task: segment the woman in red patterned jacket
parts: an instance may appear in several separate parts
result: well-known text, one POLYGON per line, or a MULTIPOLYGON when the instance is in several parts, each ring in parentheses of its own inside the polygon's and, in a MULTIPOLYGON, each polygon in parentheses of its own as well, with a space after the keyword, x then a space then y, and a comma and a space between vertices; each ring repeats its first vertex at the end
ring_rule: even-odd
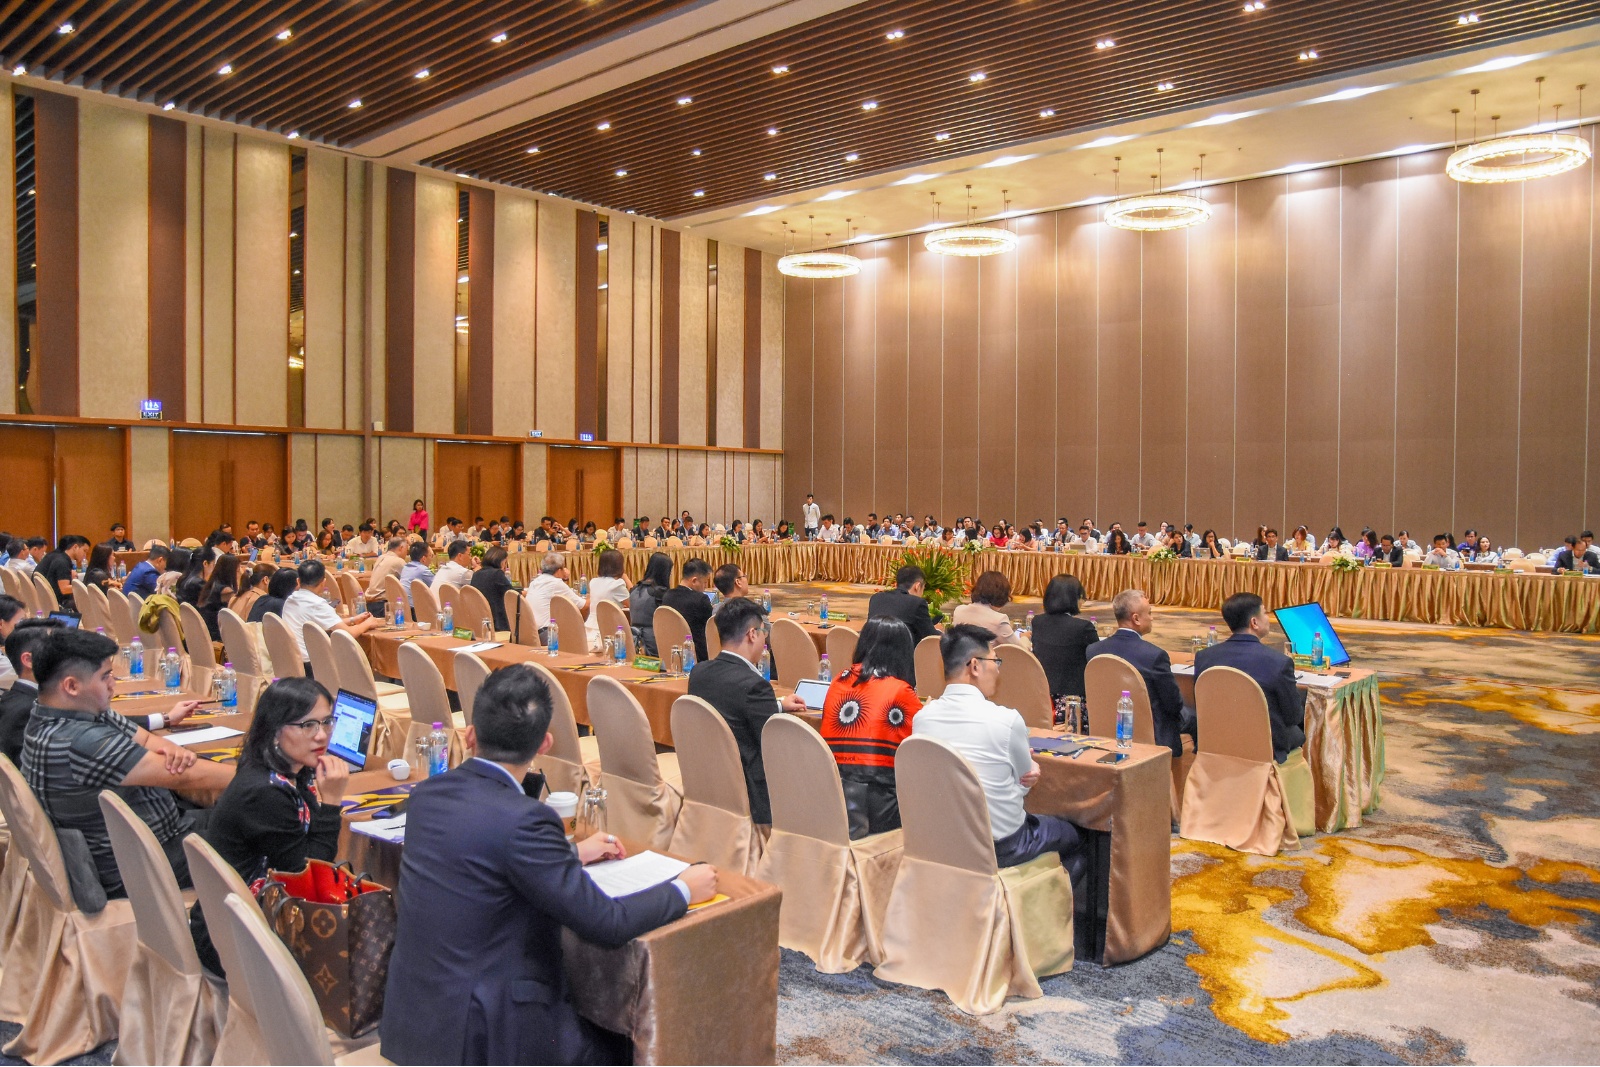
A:
POLYGON ((913 717, 922 705, 914 690, 914 647, 909 627, 896 617, 870 618, 863 627, 855 649, 852 666, 832 681, 824 706, 821 732, 839 765, 852 839, 900 828, 901 822, 895 788, 894 761, 898 744, 911 734, 913 717))

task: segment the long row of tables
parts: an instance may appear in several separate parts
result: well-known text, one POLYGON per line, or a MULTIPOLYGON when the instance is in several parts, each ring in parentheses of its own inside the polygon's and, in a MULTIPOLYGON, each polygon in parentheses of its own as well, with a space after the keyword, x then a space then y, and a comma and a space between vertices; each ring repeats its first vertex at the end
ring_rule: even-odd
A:
MULTIPOLYGON (((1080 579, 1090 600, 1107 600, 1126 588, 1142 588, 1154 604, 1214 609, 1235 592, 1260 594, 1268 609, 1317 601, 1331 617, 1591 634, 1600 632, 1600 580, 1580 576, 1493 571, 1366 567, 1347 572, 1317 563, 1216 560, 1152 561, 1144 557, 986 550, 975 554, 951 551, 974 573, 994 569, 1008 576, 1014 597, 1040 597, 1055 574, 1071 574, 1080 579)), ((771 545, 751 545, 734 552, 716 546, 623 550, 628 577, 637 582, 653 552, 664 551, 674 560, 674 577, 685 560, 701 557, 715 567, 737 561, 754 587, 812 580, 887 586, 906 550, 896 546, 790 542, 771 545)), ((541 554, 521 551, 508 557, 508 574, 524 584, 537 573, 541 554)), ((566 555, 573 578, 596 574, 596 554, 586 550, 566 555)))

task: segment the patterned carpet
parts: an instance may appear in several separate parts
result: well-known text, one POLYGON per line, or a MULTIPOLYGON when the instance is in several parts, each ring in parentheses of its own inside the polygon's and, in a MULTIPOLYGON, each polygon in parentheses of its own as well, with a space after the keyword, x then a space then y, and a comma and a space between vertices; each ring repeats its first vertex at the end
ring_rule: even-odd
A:
MULTIPOLYGON (((1173 838, 1173 939, 1162 951, 1111 970, 1087 962, 1045 983, 1043 1000, 1013 1001, 994 1017, 965 1017, 941 995, 875 981, 868 967, 846 976, 819 975, 802 955, 785 952, 780 992, 779 1060, 800 1063, 1390 1063, 1445 1062, 1589 1063, 1600 1059, 1600 775, 1595 758, 1600 727, 1600 639, 1397 624, 1337 622, 1355 663, 1382 668, 1388 766, 1381 809, 1356 831, 1310 838, 1300 851, 1265 860, 1173 838)), ((1203 611, 1162 608, 1153 638, 1173 651, 1221 618, 1203 611)), ((830 605, 864 618, 862 587, 830 587, 830 605)), ((1108 605, 1090 604, 1085 613, 1110 621, 1108 605)))

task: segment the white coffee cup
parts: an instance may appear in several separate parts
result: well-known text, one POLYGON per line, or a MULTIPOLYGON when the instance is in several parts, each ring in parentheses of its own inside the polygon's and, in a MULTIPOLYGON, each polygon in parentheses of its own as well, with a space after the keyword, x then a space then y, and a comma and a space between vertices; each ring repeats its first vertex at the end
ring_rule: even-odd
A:
POLYGON ((566 834, 570 840, 575 832, 575 826, 578 803, 578 795, 571 792, 555 791, 548 794, 546 801, 564 821, 566 834))
POLYGON ((388 762, 388 770, 396 781, 404 781, 408 779, 411 773, 411 767, 408 761, 397 758, 388 762))

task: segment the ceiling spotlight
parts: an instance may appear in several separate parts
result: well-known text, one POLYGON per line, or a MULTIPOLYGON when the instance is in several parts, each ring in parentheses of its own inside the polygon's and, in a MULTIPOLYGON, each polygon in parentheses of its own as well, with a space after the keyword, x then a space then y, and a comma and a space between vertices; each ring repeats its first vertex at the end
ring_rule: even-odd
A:
POLYGON ((73 33, 75 28, 72 23, 68 22, 60 25, 57 32, 61 35, 67 35, 73 33))
POLYGON ((359 99, 354 99, 346 106, 350 109, 359 109, 362 105, 362 101, 359 99))
POLYGON ((827 193, 818 198, 819 201, 832 201, 845 198, 853 194, 853 190, 835 190, 827 193))
POLYGON ((12 73, 13 77, 20 77, 26 74, 26 66, 19 64, 13 68, 12 73))
POLYGON ((596 247, 597 252, 602 252, 607 251, 608 247, 608 242, 599 242, 596 247))
POLYGON ((692 157, 700 157, 702 154, 702 150, 698 148, 693 148, 690 153, 692 157))
POLYGON ((622 178, 628 176, 628 171, 625 169, 617 169, 614 173, 617 178, 622 178))
POLYGON ((217 74, 224 76, 230 75, 235 71, 231 64, 224 64, 218 69, 217 74))
POLYGON ((898 186, 919 184, 924 181, 937 177, 937 175, 928 173, 914 173, 904 178, 894 181, 889 184, 898 186))
POLYGON ((1162 81, 1155 86, 1157 92, 1166 92, 1174 90, 1174 83, 1167 81, 1162 81))
POLYGON ((1095 43, 1096 50, 1105 50, 1113 48, 1116 46, 1115 40, 1109 37, 1098 39, 1095 43))
POLYGON ((288 140, 292 140, 300 138, 298 131, 290 131, 286 136, 288 140))
POLYGON ((896 41, 904 38, 905 32, 899 29, 895 29, 886 33, 886 39, 892 41, 896 41))
POLYGON ((859 158, 858 153, 852 152, 846 154, 844 157, 845 162, 850 163, 856 162, 859 158))
POLYGON ((777 179, 777 174, 773 172, 769 172, 763 175, 763 181, 773 181, 777 179))
POLYGON ((695 190, 691 195, 695 198, 700 198, 705 195, 703 190, 695 190))
POLYGON ((459 275, 458 278, 458 284, 469 284, 469 275, 459 275))
POLYGON ((869 100, 864 102, 861 106, 862 110, 867 111, 877 110, 878 105, 876 101, 869 100))
POLYGON ((1243 6, 1243 10, 1246 15, 1264 10, 1266 6, 1265 0, 1248 0, 1243 6))
POLYGON ((1046 119, 1053 118, 1056 113, 1054 109, 1047 108, 1039 111, 1039 117, 1042 119, 1046 119))
POLYGON ((685 95, 677 98, 676 101, 677 105, 682 106, 688 105, 693 102, 692 97, 685 95))
POLYGON ((596 126, 597 132, 604 132, 611 129, 611 123, 608 121, 603 121, 596 126))
POLYGON ((538 154, 540 150, 538 146, 533 146, 526 149, 526 154, 538 154))
POLYGON ((277 41, 287 41, 291 39, 293 35, 292 30, 287 27, 274 36, 277 41))
POLYGON ((775 212, 780 208, 776 205, 764 205, 744 213, 745 217, 765 215, 775 212))
POLYGON ((175 109, 175 102, 169 101, 162 106, 162 111, 169 111, 175 109))
POLYGON ((981 72, 975 72, 969 75, 969 83, 979 83, 986 80, 986 73, 979 71, 981 72))
POLYGON ((941 142, 949 140, 951 136, 948 132, 939 132, 934 135, 934 139, 939 142, 941 142))
POLYGON ((1298 58, 1301 61, 1308 61, 1318 59, 1319 55, 1315 49, 1309 49, 1301 52, 1298 58))
POLYGON ((298 231, 291 231, 289 235, 290 239, 295 239, 299 237, 298 231))
POLYGON ((774 127, 770 127, 766 129, 767 136, 776 136, 779 132, 778 128, 774 127))
POLYGON ((1461 26, 1473 25, 1479 23, 1479 16, 1474 12, 1469 12, 1458 17, 1457 24, 1461 26))
POLYGON ((428 78, 430 75, 430 69, 422 69, 414 74, 414 78, 420 80, 428 78))
POLYGON ((502 32, 490 38, 492 44, 504 44, 508 39, 508 33, 502 32))
POLYGON ((785 64, 780 64, 772 67, 771 70, 774 75, 781 75, 789 73, 790 68, 785 64))

